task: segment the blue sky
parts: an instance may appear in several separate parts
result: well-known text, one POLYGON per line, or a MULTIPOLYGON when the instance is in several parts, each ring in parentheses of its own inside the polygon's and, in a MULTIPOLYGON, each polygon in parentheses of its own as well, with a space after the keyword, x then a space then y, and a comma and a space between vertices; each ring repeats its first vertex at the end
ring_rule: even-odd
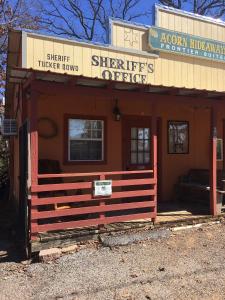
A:
MULTIPOLYGON (((63 31, 59 31, 52 26, 53 30, 49 30, 50 26, 48 25, 42 32, 53 35, 57 35, 61 37, 76 39, 80 38, 84 40, 90 39, 85 32, 84 28, 82 28, 79 22, 72 12, 68 9, 63 8, 60 4, 64 2, 68 4, 67 0, 54 0, 54 5, 56 5, 56 10, 58 9, 59 13, 63 14, 63 18, 65 17, 65 21, 59 18, 53 18, 52 24, 57 26, 58 28, 62 28, 67 29, 63 31), (67 30, 67 34, 64 33, 67 30)), ((138 14, 142 12, 148 12, 148 14, 144 16, 140 16, 137 18, 131 20, 134 22, 149 25, 153 24, 154 16, 154 5, 160 1, 146 0, 140 0, 139 4, 129 12, 131 16, 138 14)), ((98 21, 95 30, 95 35, 93 40, 97 42, 105 42, 107 41, 105 32, 98 21)), ((90 3, 89 5, 87 0, 80 0, 79 2, 83 11, 85 11, 85 16, 92 19, 90 3)), ((121 18, 121 10, 123 9, 118 9, 118 5, 115 5, 121 0, 113 0, 114 9, 118 12, 116 14, 118 18, 121 18)), ((183 0, 183 4, 182 9, 189 11, 191 8, 191 1, 183 0)), ((106 10, 107 15, 111 16, 111 9, 108 1, 106 0, 104 2, 104 7, 106 10)), ((30 7, 33 12, 36 13, 36 6, 34 1, 30 7)), ((48 2, 45 0, 39 0, 43 5, 49 9, 49 5, 45 4, 48 2)), ((89 24, 91 26, 91 20, 89 24)))

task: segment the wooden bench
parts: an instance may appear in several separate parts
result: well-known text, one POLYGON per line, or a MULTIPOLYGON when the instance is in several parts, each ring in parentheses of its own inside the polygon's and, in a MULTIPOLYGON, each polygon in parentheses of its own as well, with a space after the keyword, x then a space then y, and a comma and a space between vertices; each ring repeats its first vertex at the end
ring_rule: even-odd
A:
MULTIPOLYGON (((206 205, 209 209, 210 203, 210 174, 209 170, 205 169, 190 169, 187 174, 179 177, 179 180, 175 187, 176 195, 177 199, 183 201, 199 203, 206 205)), ((222 170, 218 170, 217 173, 217 212, 220 213, 222 208, 225 191, 225 172, 222 170)))

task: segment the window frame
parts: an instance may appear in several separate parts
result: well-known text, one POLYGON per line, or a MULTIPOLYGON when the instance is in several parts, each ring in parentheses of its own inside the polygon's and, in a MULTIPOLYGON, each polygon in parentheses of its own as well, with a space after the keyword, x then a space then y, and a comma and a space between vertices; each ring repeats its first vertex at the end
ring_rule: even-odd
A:
POLYGON ((179 155, 186 155, 190 153, 189 151, 190 145, 190 126, 189 121, 179 120, 168 120, 167 123, 167 152, 168 154, 179 155), (169 127, 171 123, 183 123, 187 125, 187 132, 188 136, 187 151, 185 152, 170 152, 169 137, 169 127))
POLYGON ((131 126, 130 129, 135 128, 137 129, 137 135, 135 139, 132 138, 132 134, 130 131, 130 164, 132 167, 145 166, 149 165, 151 162, 151 127, 142 126, 136 125, 138 126, 131 126), (144 139, 139 139, 138 136, 138 129, 148 129, 149 131, 149 135, 148 139, 142 138, 144 139), (144 142, 143 145, 143 150, 139 151, 138 148, 138 142, 139 140, 146 141, 148 141, 149 150, 147 151, 144 148, 144 142), (136 153, 137 157, 137 161, 136 163, 132 163, 132 153, 136 153), (132 151, 132 141, 134 141, 134 139, 137 143, 136 151, 132 151), (139 163, 138 160, 138 154, 141 153, 143 154, 143 163, 139 163), (144 161, 144 156, 147 152, 149 154, 149 161, 147 162, 144 161))
POLYGON ((64 164, 75 165, 88 165, 97 164, 101 165, 102 164, 106 164, 107 160, 107 134, 106 136, 107 130, 107 121, 106 117, 101 116, 97 116, 69 114, 65 114, 64 117, 64 164), (90 120, 90 121, 95 120, 103 121, 103 125, 102 146, 102 153, 103 157, 102 160, 70 160, 69 143, 70 143, 69 132, 69 120, 71 119, 90 120))

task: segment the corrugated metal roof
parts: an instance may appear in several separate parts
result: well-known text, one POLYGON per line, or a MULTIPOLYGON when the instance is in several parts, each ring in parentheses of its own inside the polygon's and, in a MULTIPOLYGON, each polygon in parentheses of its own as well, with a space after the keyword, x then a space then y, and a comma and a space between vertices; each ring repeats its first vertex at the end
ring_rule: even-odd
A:
POLYGON ((114 86, 112 87, 117 90, 135 91, 140 90, 141 92, 161 94, 171 93, 174 95, 184 97, 192 97, 199 96, 210 99, 217 98, 221 98, 225 97, 225 92, 211 91, 195 89, 188 89, 184 87, 178 88, 174 86, 162 86, 134 84, 122 82, 114 81, 107 81, 102 79, 94 78, 90 78, 82 76, 71 75, 65 74, 61 74, 49 71, 40 71, 31 69, 13 68, 10 70, 9 79, 8 77, 10 83, 24 83, 34 75, 34 79, 39 80, 52 82, 63 83, 71 82, 71 80, 74 80, 75 84, 84 86, 93 87, 103 88, 110 84, 114 86))

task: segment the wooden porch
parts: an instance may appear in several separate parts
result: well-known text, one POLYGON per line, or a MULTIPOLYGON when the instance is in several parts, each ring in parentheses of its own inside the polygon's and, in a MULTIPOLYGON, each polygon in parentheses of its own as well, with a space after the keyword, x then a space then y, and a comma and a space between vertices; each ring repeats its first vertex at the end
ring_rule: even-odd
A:
POLYGON ((157 191, 156 187, 157 181, 152 170, 145 170, 141 171, 126 171, 98 173, 97 172, 89 173, 63 174, 38 174, 36 179, 62 178, 68 182, 56 184, 32 184, 31 189, 32 196, 31 199, 31 236, 34 240, 38 233, 58 230, 87 227, 89 226, 104 225, 111 223, 127 221, 138 219, 146 219, 150 218, 154 221, 156 217, 156 195, 157 191), (94 197, 92 193, 93 185, 93 180, 103 180, 111 178, 113 190, 112 195, 105 197, 94 197), (123 175, 137 177, 136 179, 120 179, 123 175), (134 190, 127 190, 127 187, 132 187, 134 190), (75 180, 78 179, 78 182, 70 182, 75 180), (145 178, 140 177, 145 174, 145 178))
MULTIPOLYGON (((157 155, 162 155, 158 152, 157 129, 158 115, 154 111, 155 103, 152 104, 153 110, 151 118, 151 148, 152 152, 151 167, 147 170, 143 170, 127 171, 121 170, 109 172, 93 172, 83 173, 79 172, 75 173, 41 174, 38 170, 39 151, 38 146, 39 142, 38 133, 38 99, 40 91, 40 85, 42 93, 46 92, 46 82, 36 77, 35 71, 32 76, 24 83, 23 103, 24 107, 24 120, 27 114, 29 123, 30 145, 29 143, 30 163, 30 179, 28 221, 29 241, 35 241, 39 234, 46 232, 96 226, 101 228, 105 225, 114 223, 135 221, 136 220, 156 221, 157 215, 158 173, 157 155), (111 196, 103 197, 93 197, 93 181, 111 179, 113 191, 111 196), (48 179, 60 178, 60 183, 47 183, 48 179)), ((211 215, 216 215, 217 188, 216 184, 217 170, 216 153, 217 131, 217 113, 218 109, 215 104, 210 107, 211 115, 211 136, 209 137, 210 151, 210 197, 211 215)), ((108 92, 105 88, 95 87, 94 93, 92 87, 82 87, 82 93, 86 90, 97 95, 108 92)), ((113 95, 120 93, 129 97, 133 92, 147 97, 142 88, 140 90, 128 91, 113 91, 113 95)), ((179 96, 180 90, 172 88, 168 88, 168 92, 172 96, 175 92, 179 96)), ((69 87, 78 93, 81 92, 81 88, 72 86, 70 80, 69 87)), ((52 73, 39 73, 40 76, 45 76, 46 80, 52 73)), ((71 77, 57 74, 57 78, 67 78, 69 81, 71 77)), ((57 91, 62 89, 61 82, 56 85, 57 91)), ((164 96, 158 95, 159 101, 165 101, 164 96)), ((165 216, 158 214, 159 220, 165 216)), ((187 103, 191 100, 190 97, 184 101, 187 103)), ((112 89, 114 83, 110 83, 110 89, 112 89)), ((159 88, 156 93, 160 94, 161 89, 159 88)), ((194 91, 189 91, 191 96, 194 91)), ((201 97, 205 95, 199 92, 201 97)), ((204 99, 199 100, 204 102, 204 99)))

